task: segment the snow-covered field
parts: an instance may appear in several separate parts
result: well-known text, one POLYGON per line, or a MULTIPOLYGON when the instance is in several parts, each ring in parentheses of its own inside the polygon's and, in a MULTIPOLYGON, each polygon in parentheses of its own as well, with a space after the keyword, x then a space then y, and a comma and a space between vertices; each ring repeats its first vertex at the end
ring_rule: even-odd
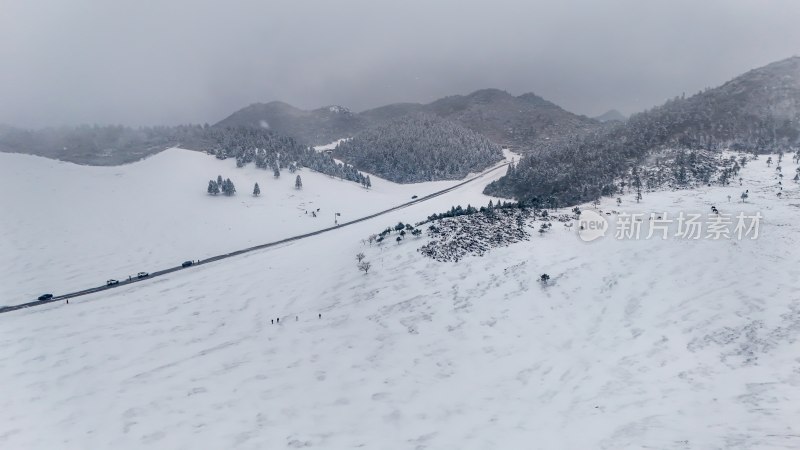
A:
MULTIPOLYGON (((640 205, 628 194, 619 207, 609 198, 599 209, 650 213, 707 212, 713 204, 723 213, 762 213, 758 240, 616 240, 611 235, 587 244, 557 222, 548 233, 486 254, 447 264, 423 258, 416 251, 428 238, 372 247, 360 241, 398 220, 415 221, 459 203, 486 204, 481 181, 421 205, 316 237, 72 301, 0 315, 0 449, 195 449, 199 448, 444 449, 619 449, 800 448, 800 268, 798 260, 800 189, 789 180, 778 200, 775 173, 762 158, 743 169, 744 186, 646 194, 640 205), (354 255, 362 250, 374 266, 367 276, 356 270, 354 255), (750 189, 749 203, 735 203, 743 189, 750 189), (547 287, 535 281, 543 271, 552 277, 547 287)), ((424 192, 422 186, 377 185, 372 191, 303 171, 305 189, 295 194, 288 179, 273 180, 254 169, 239 170, 201 155, 172 151, 130 167, 95 169, 1 154, 0 169, 7 182, 14 172, 33 174, 52 165, 52 183, 29 181, 17 199, 3 198, 2 211, 37 196, 58 196, 21 223, 3 218, 3 242, 35 277, 43 274, 34 253, 55 247, 66 255, 86 255, 95 269, 115 265, 134 272, 139 261, 155 264, 163 251, 181 260, 313 228, 301 210, 311 205, 354 215, 424 192), (219 172, 234 179, 241 194, 234 199, 205 197, 204 182, 219 172), (103 253, 92 242, 112 244, 119 234, 111 224, 156 240, 156 245, 136 240, 103 253), (263 193, 284 192, 261 200, 246 197, 254 179, 263 180, 263 193), (186 184, 197 185, 196 198, 172 192, 186 184), (69 231, 62 231, 55 221, 38 222, 47 216, 62 216, 69 231), (58 197, 71 182, 77 186, 72 198, 58 197), (104 214, 99 199, 120 202, 104 214), (72 217, 93 206, 92 220, 72 217), (125 223, 112 221, 113 214, 124 214, 125 223), (133 187, 111 189, 120 180, 133 187)), ((5 284, 8 279, 33 289, 3 249, 3 293, 28 292, 5 284)), ((66 268, 53 266, 46 275, 65 282, 83 277, 77 264, 71 278, 61 279, 66 268)), ((796 165, 784 160, 784 174, 794 173, 796 165)))
MULTIPOLYGON (((134 164, 112 167, 81 166, 27 155, 0 153, 0 176, 10 187, 0 201, 0 305, 25 303, 47 292, 58 294, 101 285, 108 279, 123 279, 140 271, 150 271, 175 266, 186 260, 196 260, 332 226, 336 217, 342 223, 409 201, 413 195, 422 196, 456 184, 452 181, 399 185, 371 176, 373 187, 368 190, 355 183, 336 179, 305 169, 298 172, 303 182, 303 190, 295 190, 295 175, 286 171, 277 179, 268 171, 249 166, 237 169, 234 160, 221 161, 202 153, 178 149, 171 149, 134 164), (219 176, 232 179, 238 191, 235 197, 209 196, 206 192, 208 181, 219 176), (260 185, 261 197, 251 196, 256 181, 260 185)), ((451 206, 447 201, 438 198, 433 205, 425 204, 426 213, 439 212, 451 206)), ((480 194, 481 186, 466 187, 467 196, 486 204, 489 198, 480 194)), ((504 175, 504 168, 487 176, 487 182, 504 175)))

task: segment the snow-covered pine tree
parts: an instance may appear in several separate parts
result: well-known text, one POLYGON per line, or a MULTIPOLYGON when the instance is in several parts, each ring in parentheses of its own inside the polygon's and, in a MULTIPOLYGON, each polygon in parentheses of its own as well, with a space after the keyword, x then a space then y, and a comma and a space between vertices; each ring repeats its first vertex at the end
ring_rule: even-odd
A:
POLYGON ((231 196, 235 194, 236 190, 234 184, 229 178, 223 181, 223 193, 228 196, 231 196))
POLYGON ((219 186, 216 181, 212 180, 209 180, 207 191, 209 195, 217 195, 219 192, 219 186))
POLYGON ((300 175, 298 175, 296 176, 295 187, 297 189, 301 189, 302 187, 302 183, 300 175))
POLYGON ((261 192, 258 183, 256 182, 254 186, 253 195, 254 196, 259 196, 261 192))

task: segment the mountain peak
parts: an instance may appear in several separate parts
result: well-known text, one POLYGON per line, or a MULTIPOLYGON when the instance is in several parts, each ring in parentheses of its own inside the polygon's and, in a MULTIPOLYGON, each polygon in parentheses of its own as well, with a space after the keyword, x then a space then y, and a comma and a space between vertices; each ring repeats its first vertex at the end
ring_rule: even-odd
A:
POLYGON ((594 117, 594 119, 603 122, 610 122, 612 121, 623 122, 627 120, 626 116, 625 116, 616 109, 612 109, 598 116, 594 117))

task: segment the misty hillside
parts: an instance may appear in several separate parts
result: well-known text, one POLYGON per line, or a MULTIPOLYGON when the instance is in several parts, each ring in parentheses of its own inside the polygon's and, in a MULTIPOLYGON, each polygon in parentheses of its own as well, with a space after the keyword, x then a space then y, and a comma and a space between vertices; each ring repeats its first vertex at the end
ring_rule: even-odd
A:
POLYGON ((163 150, 176 141, 174 133, 164 133, 165 129, 147 128, 134 129, 120 126, 91 126, 52 128, 37 130, 26 130, 0 125, 0 152, 30 154, 65 161, 98 166, 123 164, 135 161, 163 150))
POLYGON ((445 97, 428 104, 410 103, 391 104, 355 114, 340 107, 321 108, 313 111, 305 111, 281 102, 251 105, 231 115, 216 125, 231 126, 268 127, 277 132, 291 136, 303 142, 316 145, 326 144, 340 138, 348 137, 369 127, 398 119, 409 114, 422 113, 433 114, 484 135, 496 144, 527 151, 543 143, 578 136, 599 127, 598 122, 583 116, 575 115, 532 93, 524 94, 517 97, 499 89, 483 89, 470 94, 445 97))
POLYGON ((581 135, 598 127, 596 122, 586 117, 573 114, 534 94, 528 93, 515 97, 504 91, 496 89, 484 89, 465 96, 451 96, 436 101, 426 106, 426 110, 482 134, 497 144, 517 149, 521 151, 529 151, 550 141, 570 138, 581 135))
POLYGON ((453 123, 429 114, 405 115, 398 119, 370 128, 339 144, 334 151, 335 156, 352 164, 362 170, 379 175, 391 181, 403 183, 464 178, 468 173, 481 170, 502 159, 502 152, 500 148, 481 135, 453 123))
POLYGON ((600 115, 593 118, 595 120, 602 122, 623 122, 628 119, 622 113, 615 109, 612 109, 600 115))
POLYGON ((264 128, 292 137, 305 145, 322 145, 344 137, 348 137, 363 129, 366 125, 364 119, 341 106, 329 106, 309 111, 300 109, 282 102, 275 101, 268 103, 256 103, 235 112, 215 125, 219 127, 241 127, 264 128))
POLYGON ((527 199, 555 196, 568 205, 617 192, 620 188, 617 182, 626 177, 658 151, 672 151, 675 162, 685 160, 674 156, 675 152, 730 149, 758 153, 795 150, 800 146, 800 58, 793 57, 748 72, 716 88, 703 91, 689 98, 676 98, 648 111, 633 115, 626 123, 595 131, 576 141, 552 146, 547 150, 522 160, 513 172, 487 187, 487 193, 527 199))
POLYGON ((338 163, 328 154, 317 152, 291 138, 263 128, 184 125, 173 127, 159 127, 133 128, 118 126, 92 126, 70 127, 36 130, 22 130, 8 127, 0 128, 0 152, 31 154, 84 165, 109 166, 130 163, 172 147, 180 147, 213 154, 219 159, 235 158, 238 168, 253 162, 258 168, 269 169, 274 175, 285 169, 294 170, 299 167, 307 167, 324 174, 364 184, 366 178, 350 165, 338 163))

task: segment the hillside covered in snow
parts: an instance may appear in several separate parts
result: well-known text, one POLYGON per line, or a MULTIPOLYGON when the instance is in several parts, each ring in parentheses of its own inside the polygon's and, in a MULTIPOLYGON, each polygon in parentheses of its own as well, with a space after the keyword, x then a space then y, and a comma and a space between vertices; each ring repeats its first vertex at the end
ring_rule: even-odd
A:
MULTIPOLYGON (((577 223, 546 219, 552 225, 541 234, 541 216, 513 218, 524 233, 512 243, 445 263, 423 255, 420 248, 442 239, 428 234, 371 244, 370 235, 400 222, 416 223, 456 205, 486 205, 491 198, 480 193, 488 179, 385 216, 300 241, 78 299, 0 315, 0 448, 26 449, 365 448, 467 449, 528 448, 788 449, 800 447, 800 379, 797 350, 800 333, 800 269, 797 265, 799 185, 779 176, 763 156, 741 168, 742 184, 698 186, 691 190, 647 192, 638 202, 632 191, 580 209, 608 220, 612 229, 602 238, 587 243, 577 237, 577 223), (707 221, 713 205, 724 215, 762 216, 757 237, 617 239, 613 228, 635 213, 646 227, 650 218, 697 212, 707 221), (355 267, 358 252, 372 265, 367 274, 355 267)), ((374 177, 372 190, 302 170, 303 189, 297 192, 289 179, 262 179, 265 172, 189 151, 171 150, 139 163, 118 168, 87 168, 20 155, 0 155, 0 175, 20 191, 1 197, 0 210, 12 212, 2 219, 2 299, 80 285, 162 264, 312 229, 338 212, 349 218, 453 183, 444 182, 397 186, 374 177), (233 199, 206 196, 204 182, 218 173, 231 177, 241 189, 233 199), (20 209, 22 193, 40 203, 40 209, 20 209), (258 180, 263 198, 250 197, 246 188, 258 180), (304 211, 322 209, 316 223, 304 211)), ((468 230, 475 216, 441 219, 468 230)), ((798 164, 785 156, 782 170, 792 173, 798 164)))
POLYGON ((569 204, 590 201, 600 195, 612 195, 620 190, 619 181, 625 174, 640 168, 661 152, 723 151, 728 149, 755 153, 796 152, 800 147, 800 57, 792 57, 744 73, 718 87, 705 90, 689 97, 681 96, 673 98, 662 105, 632 116, 626 122, 601 128, 575 139, 569 139, 541 146, 536 153, 521 161, 516 172, 487 187, 487 194, 526 200, 554 196, 569 204))

